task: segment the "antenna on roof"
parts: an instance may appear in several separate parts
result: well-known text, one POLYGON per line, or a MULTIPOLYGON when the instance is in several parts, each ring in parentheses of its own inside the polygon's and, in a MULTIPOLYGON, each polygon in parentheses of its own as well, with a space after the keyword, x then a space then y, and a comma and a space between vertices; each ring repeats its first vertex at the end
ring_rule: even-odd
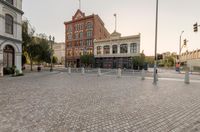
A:
POLYGON ((117 28, 117 14, 116 13, 114 14, 115 20, 115 28, 114 32, 116 32, 117 28))

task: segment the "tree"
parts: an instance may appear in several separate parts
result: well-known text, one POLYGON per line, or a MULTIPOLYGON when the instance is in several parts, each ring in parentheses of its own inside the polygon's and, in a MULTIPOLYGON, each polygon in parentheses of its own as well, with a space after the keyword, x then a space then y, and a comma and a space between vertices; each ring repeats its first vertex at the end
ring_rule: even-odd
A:
POLYGON ((151 67, 155 66, 154 65, 154 57, 152 56, 145 56, 145 62, 151 67))
POLYGON ((58 58, 55 56, 53 56, 53 61, 52 59, 53 64, 59 63, 58 62, 58 58))
POLYGON ((90 54, 84 54, 86 55, 81 55, 80 59, 82 64, 87 67, 90 65, 91 66, 93 66, 94 62, 94 55, 90 54))
POLYGON ((132 62, 134 70, 135 69, 141 69, 139 68, 143 67, 145 60, 145 56, 142 52, 139 56, 136 56, 132 57, 132 62))
POLYGON ((29 27, 29 23, 27 19, 26 21, 23 21, 22 26, 22 53, 25 58, 22 59, 22 65, 23 65, 27 62, 27 58, 30 58, 31 64, 31 72, 32 70, 32 63, 33 63, 32 61, 33 57, 32 59, 33 54, 31 50, 34 46, 32 46, 33 42, 32 43, 33 39, 33 36, 35 32, 35 30, 31 27, 29 27))
MULTIPOLYGON (((22 35, 23 41, 22 45, 23 55, 27 58, 25 59, 30 58, 31 70, 32 72, 32 68, 33 62, 37 62, 38 66, 41 62, 45 62, 50 63, 50 61, 51 53, 54 52, 50 50, 49 41, 48 43, 47 36, 44 34, 36 34, 38 35, 34 36, 35 31, 30 25, 28 21, 24 21, 22 25, 22 35)), ((26 61, 25 61, 23 57, 23 63, 24 65, 26 61)))

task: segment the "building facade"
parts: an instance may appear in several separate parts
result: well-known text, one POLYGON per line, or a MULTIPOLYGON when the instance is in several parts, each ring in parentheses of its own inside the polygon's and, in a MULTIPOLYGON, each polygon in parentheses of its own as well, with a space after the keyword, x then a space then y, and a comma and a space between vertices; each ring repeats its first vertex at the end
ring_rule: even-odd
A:
POLYGON ((22 28, 21 23, 22 25, 22 17, 23 13, 22 8, 22 0, 0 0, 0 75, 3 76, 3 69, 6 68, 16 66, 16 67, 21 73, 21 64, 22 46, 22 28))
POLYGON ((109 37, 109 33, 104 26, 104 24, 100 17, 97 15, 91 14, 93 15, 85 16, 85 13, 84 13, 79 10, 77 10, 77 11, 73 17, 72 16, 72 20, 64 23, 65 25, 65 32, 66 30, 65 39, 66 43, 65 62, 65 66, 78 67, 82 66, 81 65, 80 56, 84 54, 94 54, 94 42, 93 44, 94 39, 104 39, 109 37))
POLYGON ((57 63, 63 65, 65 64, 65 43, 64 42, 62 43, 57 43, 53 44, 54 56, 57 57, 58 61, 57 63))
POLYGON ((186 65, 191 69, 189 70, 193 70, 192 71, 197 69, 200 70, 200 50, 198 49, 190 52, 188 52, 188 51, 184 53, 181 54, 180 59, 181 63, 186 65))
POLYGON ((116 32, 113 32, 108 39, 106 39, 98 40, 94 41, 94 47, 95 63, 96 67, 107 68, 132 68, 132 57, 141 55, 140 54, 140 34, 131 36, 121 37, 121 34, 116 32))

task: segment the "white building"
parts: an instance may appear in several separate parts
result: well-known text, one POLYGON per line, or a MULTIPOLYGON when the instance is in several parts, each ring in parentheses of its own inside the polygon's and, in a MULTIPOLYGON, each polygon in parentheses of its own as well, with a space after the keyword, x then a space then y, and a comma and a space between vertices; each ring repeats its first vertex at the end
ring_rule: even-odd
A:
POLYGON ((65 43, 64 42, 62 43, 56 43, 53 45, 54 55, 55 56, 56 56, 58 60, 58 64, 60 64, 64 65, 65 61, 65 43))
POLYGON ((131 68, 132 66, 132 57, 141 55, 140 54, 140 34, 136 35, 121 37, 121 34, 117 32, 113 32, 108 39, 96 40, 94 42, 94 52, 96 67, 109 68, 131 68))
POLYGON ((200 49, 199 49, 192 51, 188 52, 188 51, 184 53, 181 54, 180 60, 182 64, 186 64, 187 66, 188 67, 189 67, 191 71, 199 71, 200 69, 200 49))
POLYGON ((16 66, 19 71, 21 72, 21 64, 22 46, 22 25, 21 27, 22 21, 22 17, 23 13, 22 8, 22 0, 0 0, 0 76, 3 76, 3 68, 8 67, 16 66))

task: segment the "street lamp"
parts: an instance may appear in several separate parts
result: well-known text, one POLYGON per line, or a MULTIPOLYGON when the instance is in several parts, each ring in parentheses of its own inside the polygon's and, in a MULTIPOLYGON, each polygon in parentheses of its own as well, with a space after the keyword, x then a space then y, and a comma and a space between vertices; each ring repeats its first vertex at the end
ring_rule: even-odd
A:
POLYGON ((153 84, 157 84, 157 80, 158 82, 157 77, 157 39, 158 25, 158 0, 156 0, 156 20, 155 33, 155 54, 154 67, 154 77, 153 84))
POLYGON ((180 60, 181 50, 182 40, 182 36, 184 32, 185 31, 182 31, 180 37, 179 50, 179 62, 180 60))
POLYGON ((49 39, 49 40, 51 47, 51 63, 50 72, 54 71, 53 70, 53 47, 52 46, 55 40, 55 39, 54 35, 53 38, 50 34, 49 39))

